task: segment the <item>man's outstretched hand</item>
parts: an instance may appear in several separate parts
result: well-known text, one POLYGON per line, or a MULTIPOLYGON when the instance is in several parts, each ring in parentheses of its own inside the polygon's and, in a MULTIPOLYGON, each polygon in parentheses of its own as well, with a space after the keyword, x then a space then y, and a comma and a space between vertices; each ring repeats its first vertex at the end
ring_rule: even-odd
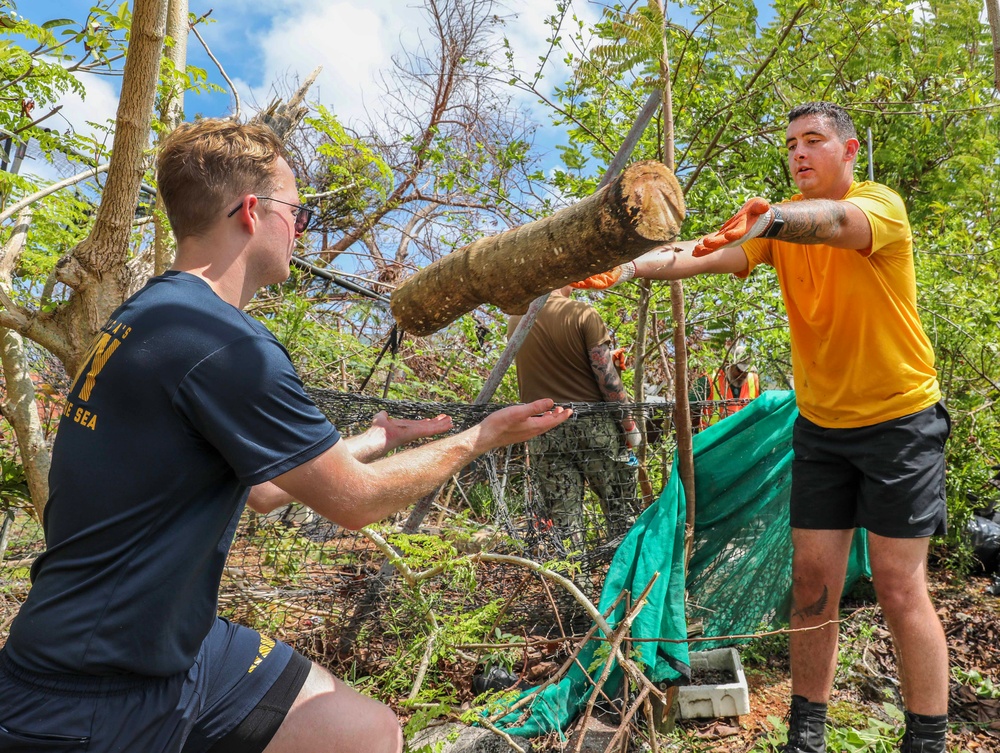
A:
POLYGON ((692 255, 696 257, 704 256, 725 247, 737 246, 761 234, 768 226, 773 218, 769 202, 759 197, 754 197, 745 203, 742 208, 717 231, 705 236, 698 242, 693 250, 692 255))
POLYGON ((359 434, 344 438, 345 445, 352 456, 360 462, 367 463, 382 457, 393 450, 415 440, 431 437, 450 430, 452 426, 452 420, 449 416, 441 414, 433 418, 415 420, 390 418, 384 410, 373 416, 371 427, 359 434))
POLYGON ((554 407, 554 402, 547 398, 524 404, 518 404, 493 412, 478 425, 480 435, 478 439, 485 444, 483 451, 526 441, 551 429, 569 419, 574 411, 564 407, 554 407))
POLYGON ((452 418, 444 414, 440 414, 433 418, 415 420, 390 418, 386 411, 381 411, 373 417, 371 431, 384 433, 385 452, 390 451, 417 439, 425 438, 437 435, 452 429, 452 418))
POLYGON ((581 281, 569 284, 574 288, 579 289, 587 289, 604 290, 634 277, 636 270, 635 264, 631 261, 615 267, 609 271, 593 275, 581 281))

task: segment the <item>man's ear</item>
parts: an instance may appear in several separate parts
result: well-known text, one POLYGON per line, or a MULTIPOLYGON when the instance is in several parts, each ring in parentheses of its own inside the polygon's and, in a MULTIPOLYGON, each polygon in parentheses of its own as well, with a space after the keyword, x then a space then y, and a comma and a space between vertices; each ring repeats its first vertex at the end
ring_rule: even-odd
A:
POLYGON ((854 138, 851 138, 846 141, 845 146, 846 149, 845 154, 848 160, 852 160, 856 158, 861 146, 859 140, 854 138))
POLYGON ((244 197, 242 205, 235 216, 240 222, 248 233, 253 234, 255 231, 257 222, 259 221, 259 209, 260 203, 257 196, 250 194, 244 197))

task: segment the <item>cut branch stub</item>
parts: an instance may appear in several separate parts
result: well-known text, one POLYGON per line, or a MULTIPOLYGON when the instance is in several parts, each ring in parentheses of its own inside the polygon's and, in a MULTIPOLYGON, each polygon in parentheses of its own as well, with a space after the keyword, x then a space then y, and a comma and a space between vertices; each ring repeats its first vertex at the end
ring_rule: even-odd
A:
POLYGON ((485 302, 496 305, 507 313, 523 313, 532 300, 567 284, 610 269, 678 237, 685 210, 682 190, 673 173, 659 161, 642 161, 629 166, 617 179, 580 202, 547 217, 487 238, 480 239, 423 268, 400 285, 391 297, 391 311, 400 328, 419 336, 429 335, 485 302))

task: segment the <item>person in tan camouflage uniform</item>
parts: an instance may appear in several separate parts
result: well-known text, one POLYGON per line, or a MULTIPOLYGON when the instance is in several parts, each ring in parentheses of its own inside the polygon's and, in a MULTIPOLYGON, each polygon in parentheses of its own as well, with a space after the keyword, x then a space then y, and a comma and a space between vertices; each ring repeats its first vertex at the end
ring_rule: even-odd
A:
MULTIPOLYGON (((630 414, 595 415, 574 419, 527 443, 531 470, 531 486, 537 506, 564 538, 569 538, 576 544, 581 543, 585 524, 582 504, 587 483, 599 499, 607 522, 609 539, 625 532, 637 512, 636 489, 638 468, 629 447, 638 444, 639 432, 630 414)), ((628 402, 628 398, 616 367, 610 333, 597 311, 588 303, 571 299, 572 288, 568 286, 551 293, 517 354, 516 363, 519 390, 522 401, 533 395, 549 397, 557 403, 628 402)), ((508 335, 512 334, 521 317, 513 315, 508 322, 508 335)))

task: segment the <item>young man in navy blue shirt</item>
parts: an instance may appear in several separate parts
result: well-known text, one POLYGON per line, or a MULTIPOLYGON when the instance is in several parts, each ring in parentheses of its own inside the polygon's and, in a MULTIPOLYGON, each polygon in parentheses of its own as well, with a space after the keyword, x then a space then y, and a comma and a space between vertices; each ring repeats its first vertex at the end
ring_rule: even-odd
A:
POLYGON ((497 411, 471 429, 385 458, 386 453, 414 439, 439 434, 452 426, 447 416, 421 421, 395 421, 380 413, 362 435, 344 439, 308 398, 287 354, 270 332, 242 310, 259 288, 286 280, 294 244, 309 223, 279 141, 268 129, 221 119, 182 125, 164 141, 157 161, 159 192, 178 242, 175 265, 121 305, 102 329, 70 391, 54 448, 45 526, 47 548, 32 568, 33 585, 0 656, 0 751, 258 752, 399 751, 403 742, 395 715, 287 647, 215 616, 220 577, 244 503, 262 513, 295 499, 342 526, 355 529, 382 519, 425 495, 479 455, 491 449, 527 440, 561 423, 571 414, 546 399, 497 411))

